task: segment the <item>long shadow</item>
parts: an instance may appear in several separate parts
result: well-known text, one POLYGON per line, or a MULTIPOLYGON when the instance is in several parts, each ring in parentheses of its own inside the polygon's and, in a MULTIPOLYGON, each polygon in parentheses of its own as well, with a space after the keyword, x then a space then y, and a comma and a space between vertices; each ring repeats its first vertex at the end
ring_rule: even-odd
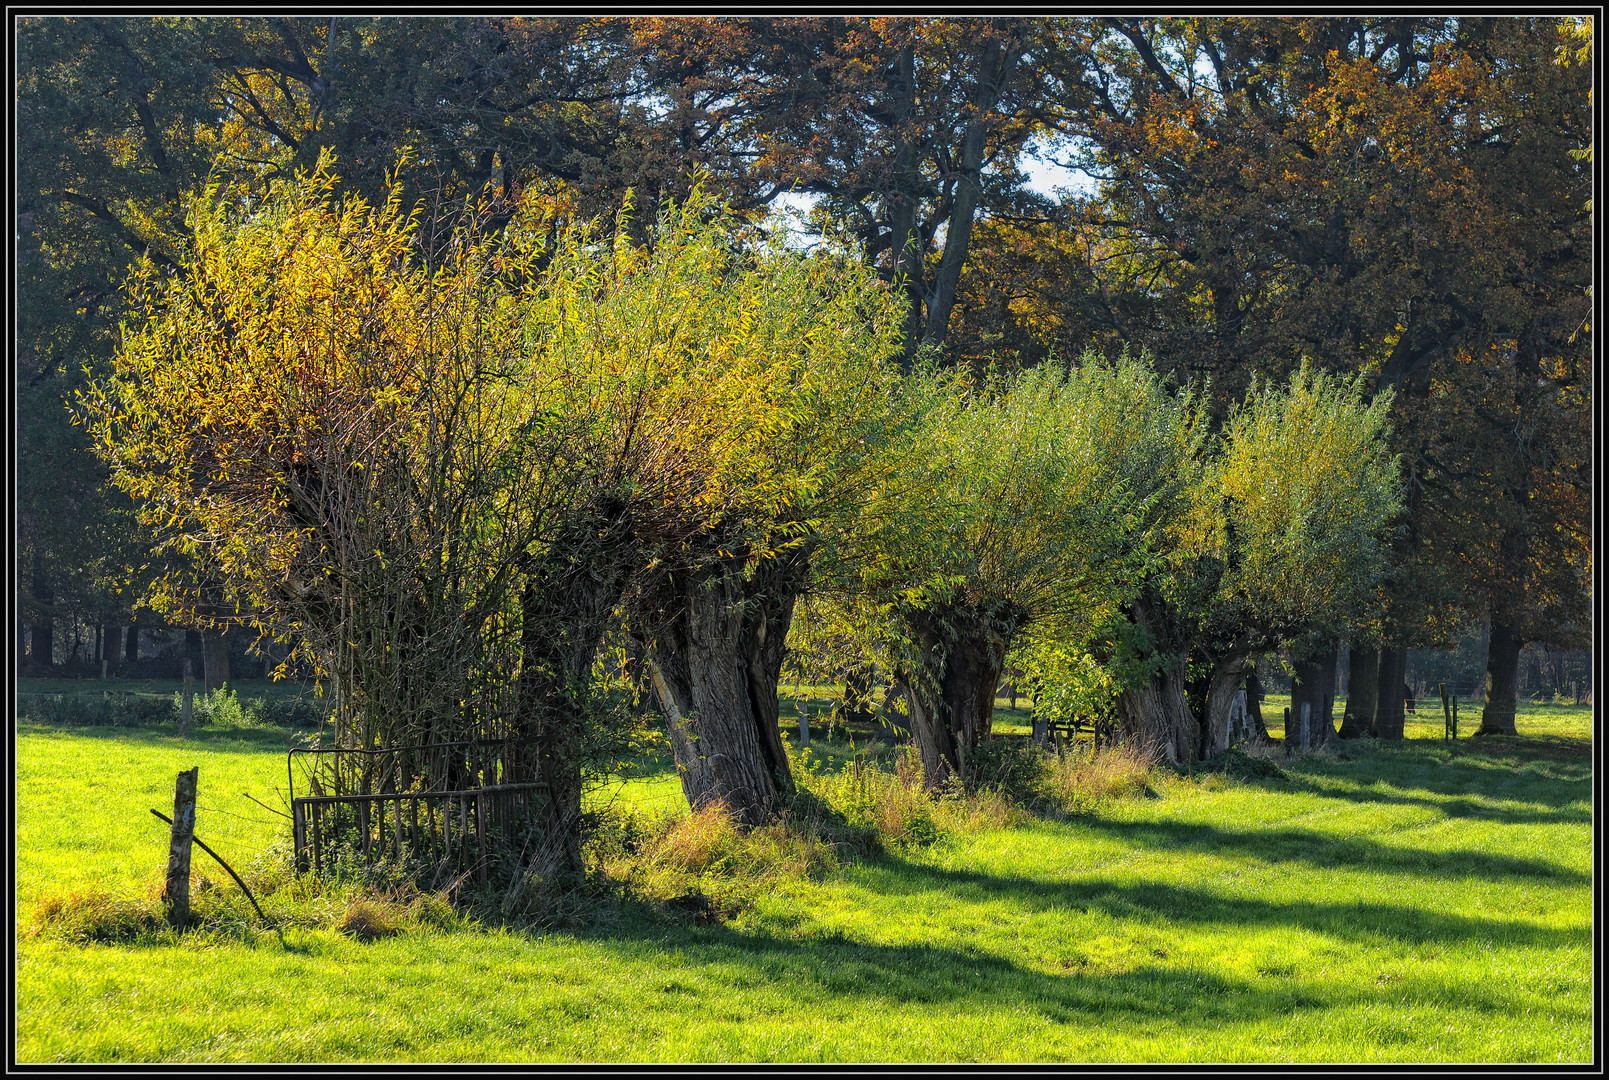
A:
POLYGON ((1304 829, 1230 830, 1207 824, 1172 821, 1122 821, 1091 817, 1078 819, 1077 827, 1109 835, 1130 846, 1218 854, 1240 854, 1265 863, 1303 863, 1318 868, 1359 868, 1375 872, 1398 873, 1417 877, 1458 878, 1535 878, 1570 884, 1590 885, 1591 875, 1544 860, 1505 856, 1464 849, 1433 851, 1385 844, 1364 836, 1340 836, 1304 829))
MULTIPOLYGON (((1586 790, 1574 798, 1561 798, 1555 808, 1543 810, 1527 810, 1484 803, 1469 795, 1467 787, 1460 789, 1448 784, 1421 784, 1422 789, 1445 796, 1436 798, 1369 789, 1346 789, 1323 784, 1295 775, 1290 780, 1280 783, 1276 790, 1303 793, 1360 804, 1383 804, 1415 806, 1437 811, 1449 817, 1508 824, 1591 824, 1591 811, 1578 805, 1588 799, 1586 790)), ((1537 803, 1531 799, 1515 799, 1506 801, 1537 803)))
POLYGON ((1375 803, 1424 807, 1452 817, 1516 824, 1588 824, 1593 819, 1584 804, 1591 798, 1590 759, 1582 757, 1565 766, 1556 760, 1527 757, 1509 764, 1495 757, 1470 752, 1460 744, 1451 760, 1442 757, 1443 743, 1431 747, 1395 746, 1362 750, 1359 758, 1340 761, 1307 760, 1286 764, 1287 776, 1279 780, 1252 779, 1245 782, 1279 792, 1299 792, 1362 804, 1375 803), (1367 786, 1353 787, 1322 783, 1324 777, 1367 786), (1399 790, 1383 791, 1371 785, 1380 780, 1399 790), (1523 793, 1508 790, 1523 783, 1523 793), (1425 791, 1428 796, 1406 793, 1413 790, 1425 791), (1532 807, 1493 804, 1498 801, 1532 807))
MULTIPOLYGON (((1022 1016, 1089 1028, 1153 1024, 1225 1025, 1260 1021, 1302 1010, 1353 1008, 1388 1000, 1401 1009, 1421 1004, 1444 1009, 1450 999, 1474 1010, 1507 1017, 1520 1007, 1518 996, 1490 984, 1415 977, 1379 989, 1352 983, 1274 977, 1235 979, 1201 967, 1149 965, 1122 972, 1091 972, 1073 969, 1061 974, 1032 969, 983 951, 928 945, 889 945, 835 937, 802 940, 736 931, 721 924, 704 928, 664 927, 552 935, 600 945, 625 958, 653 963, 673 954, 678 959, 662 983, 643 985, 645 994, 689 992, 677 977, 702 966, 712 968, 712 977, 729 979, 734 965, 788 989, 801 1008, 859 998, 872 1004, 963 1005, 968 1013, 995 1007, 1022 1016)), ((940 873, 949 888, 968 876, 940 873)))
POLYGON ((978 901, 1005 898, 1035 911, 1100 911, 1119 918, 1240 927, 1253 926, 1294 927, 1354 942, 1498 942, 1518 946, 1553 948, 1590 945, 1590 929, 1560 929, 1512 920, 1474 918, 1384 902, 1332 903, 1299 900, 1278 904, 1262 900, 1227 896, 1207 890, 1154 882, 1131 884, 1098 877, 1068 882, 990 875, 892 860, 863 864, 855 874, 855 883, 885 895, 914 895, 936 891, 960 898, 978 901))

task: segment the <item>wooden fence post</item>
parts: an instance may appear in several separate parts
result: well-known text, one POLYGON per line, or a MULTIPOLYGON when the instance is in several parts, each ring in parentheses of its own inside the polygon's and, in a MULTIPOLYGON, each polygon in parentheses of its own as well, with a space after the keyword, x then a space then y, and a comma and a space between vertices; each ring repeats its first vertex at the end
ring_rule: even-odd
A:
POLYGON ((189 921, 189 884, 192 840, 194 832, 198 766, 177 775, 165 893, 170 925, 181 926, 189 921))
POLYGON ((180 720, 180 737, 187 737, 193 713, 194 683, 192 673, 191 660, 186 658, 183 663, 183 691, 180 720))
POLYGON ((1452 716, 1446 683, 1439 683, 1439 691, 1444 710, 1444 738, 1453 738, 1453 731, 1452 716))

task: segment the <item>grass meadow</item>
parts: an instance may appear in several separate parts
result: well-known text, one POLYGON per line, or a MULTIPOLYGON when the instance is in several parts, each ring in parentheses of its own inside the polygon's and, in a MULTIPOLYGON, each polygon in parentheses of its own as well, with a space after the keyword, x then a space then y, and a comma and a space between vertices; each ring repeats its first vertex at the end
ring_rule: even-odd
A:
MULTIPOLYGON (((279 808, 290 731, 268 725, 203 728, 181 741, 172 727, 68 727, 16 722, 16 1059, 23 1062, 450 1061, 1588 1062, 1592 1054, 1592 722, 1590 706, 1549 705, 1522 711, 1519 737, 1443 741, 1440 717, 1423 709, 1401 744, 1362 741, 1280 764, 1282 776, 1154 775, 1148 796, 1107 800, 1065 820, 1025 813, 942 828, 933 842, 774 882, 733 914, 679 919, 652 905, 617 902, 590 926, 538 932, 457 916, 370 941, 318 924, 142 938, 135 944, 78 943, 40 930, 42 902, 96 893, 153 898, 165 863, 167 830, 147 809, 170 810, 175 773, 200 766, 197 834, 242 870, 286 843, 287 823, 246 796, 279 808)), ((654 815, 686 810, 671 764, 649 759, 598 797, 654 815)), ((864 749, 813 724, 816 756, 830 772, 864 749)), ((197 851, 198 894, 236 888, 197 851)), ((1026 711, 1003 712, 1002 730, 1026 729, 1026 711)))

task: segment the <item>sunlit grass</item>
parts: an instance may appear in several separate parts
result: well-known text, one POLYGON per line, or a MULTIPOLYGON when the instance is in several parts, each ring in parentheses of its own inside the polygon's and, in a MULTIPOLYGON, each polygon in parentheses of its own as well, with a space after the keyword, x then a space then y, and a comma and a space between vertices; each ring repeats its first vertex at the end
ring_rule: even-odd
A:
MULTIPOLYGON (((18 1058, 23 1061, 659 1061, 1588 1061, 1591 1054, 1591 850, 1590 709, 1522 707, 1519 739, 1464 739, 1449 745, 1421 718, 1401 745, 1364 741, 1280 764, 1289 778, 1242 782, 1217 774, 1155 779, 1159 797, 1110 802, 1081 817, 948 833, 932 846, 854 863, 822 879, 785 882, 724 923, 676 923, 628 906, 597 931, 536 934, 489 929, 411 930, 366 944, 332 930, 295 929, 248 943, 208 938, 177 946, 72 945, 28 933, 39 898, 76 888, 147 889, 165 863, 166 829, 146 808, 167 809, 177 770, 200 765, 198 835, 241 862, 284 835, 284 822, 239 795, 245 790, 274 807, 284 782, 284 742, 269 732, 203 733, 187 742, 157 731, 21 728, 18 733, 18 1058)), ((677 805, 681 789, 669 761, 645 762, 614 796, 650 809, 677 805)), ((850 753, 847 739, 816 745, 831 769, 850 753)))

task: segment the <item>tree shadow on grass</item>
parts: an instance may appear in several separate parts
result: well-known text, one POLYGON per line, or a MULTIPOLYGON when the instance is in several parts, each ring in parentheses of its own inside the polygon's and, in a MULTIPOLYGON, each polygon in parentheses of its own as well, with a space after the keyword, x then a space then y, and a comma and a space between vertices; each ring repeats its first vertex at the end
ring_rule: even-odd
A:
POLYGON ((864 864, 855 875, 856 884, 884 895, 913 896, 937 891, 970 902, 1006 899, 1030 911, 1099 911, 1116 918, 1165 923, 1301 929, 1355 943, 1402 943, 1486 944, 1553 949, 1590 946, 1590 928, 1563 929, 1514 920, 1475 918, 1385 902, 1342 903, 1296 900, 1286 903, 1230 896, 1203 889, 1158 882, 1127 883, 1099 877, 1057 882, 1017 876, 998 876, 892 860, 864 864))
POLYGON ((1590 885, 1590 875, 1546 860, 1497 855, 1471 849, 1431 850, 1385 844, 1366 836, 1344 836, 1304 829, 1229 830, 1209 824, 1175 821, 1126 821, 1089 817, 1078 819, 1076 827, 1105 834, 1133 847, 1249 857, 1261 863, 1302 863, 1317 868, 1354 868, 1371 872, 1448 879, 1483 879, 1528 878, 1568 884, 1590 885))
MULTIPOLYGON (((1495 752, 1471 752, 1465 745, 1436 742, 1422 748, 1409 744, 1358 747, 1358 759, 1301 758, 1283 764, 1287 776, 1277 780, 1253 778, 1244 783, 1283 793, 1302 793, 1357 803, 1418 806, 1452 817, 1512 824, 1590 824, 1591 757, 1573 757, 1567 762, 1546 756, 1506 758, 1495 752), (1389 784, 1393 790, 1382 790, 1379 783, 1389 784)), ((1348 754, 1351 748, 1342 743, 1337 753, 1348 754)))
POLYGON ((238 749, 286 752, 300 737, 310 734, 310 730, 263 724, 250 727, 215 726, 192 727, 188 735, 181 739, 176 724, 109 726, 91 725, 73 726, 51 725, 20 721, 15 726, 16 735, 65 735, 73 737, 137 743, 160 747, 189 747, 212 750, 238 749))
MULTIPOLYGON (((754 979, 784 987, 802 1011, 864 1001, 849 1008, 927 1005, 976 1013, 991 1010, 1094 1030, 1125 1027, 1124 1037, 1185 1027, 1248 1025, 1301 1011, 1352 1010, 1389 1002, 1393 1010, 1458 1007, 1499 1016, 1511 1016, 1528 1002, 1491 984, 1416 976, 1384 986, 1306 978, 1298 971, 1238 979, 1200 966, 1151 964, 1114 972, 1070 970, 1059 973, 1029 968, 984 951, 929 945, 899 945, 860 941, 840 935, 801 940, 713 925, 574 934, 573 939, 602 945, 622 958, 654 965, 674 957, 662 980, 646 980, 643 993, 686 991, 677 977, 702 969, 709 978, 752 985, 754 979)), ((988 884, 979 876, 902 865, 888 868, 895 876, 917 875, 925 888, 1000 891, 1043 899, 1037 883, 1002 878, 988 884)), ((1158 911, 1155 898, 1136 893, 1127 898, 1129 908, 1158 911)), ((1080 897, 1098 906, 1100 893, 1080 897)), ((1068 905, 1072 898, 1062 895, 1051 902, 1068 905)), ((1384 918, 1401 918, 1401 911, 1386 911, 1384 918)), ((1200 897, 1173 898, 1199 904, 1200 897)), ((1308 921, 1329 917, 1314 911, 1308 921)))

